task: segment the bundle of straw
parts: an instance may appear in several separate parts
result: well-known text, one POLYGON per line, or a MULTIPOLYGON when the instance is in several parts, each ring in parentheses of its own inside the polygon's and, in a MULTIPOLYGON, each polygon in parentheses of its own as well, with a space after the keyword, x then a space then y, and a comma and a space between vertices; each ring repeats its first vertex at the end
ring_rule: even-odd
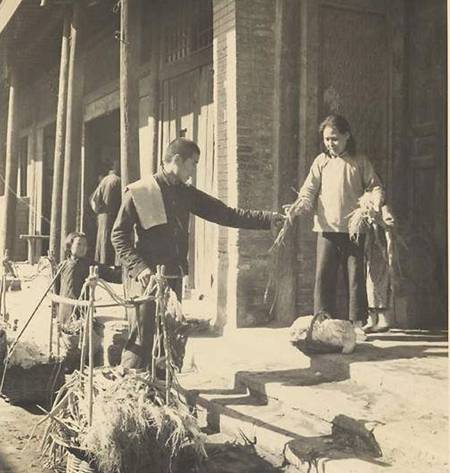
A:
POLYGON ((384 206, 380 209, 378 204, 379 196, 372 191, 366 191, 358 201, 359 207, 349 214, 349 231, 350 237, 353 241, 357 241, 359 234, 367 232, 372 227, 379 225, 383 228, 392 227, 394 226, 394 219, 387 206, 384 206))
POLYGON ((190 445, 199 457, 205 457, 204 436, 199 429, 196 419, 190 414, 189 409, 175 391, 171 391, 168 404, 164 384, 158 380, 152 381, 149 373, 139 373, 131 370, 124 375, 117 369, 97 370, 94 377, 94 411, 92 425, 88 423, 88 403, 83 390, 84 376, 76 371, 62 389, 51 411, 47 414, 48 424, 43 440, 42 453, 46 459, 46 466, 53 468, 60 466, 64 461, 65 449, 60 446, 83 449, 100 473, 130 473, 142 471, 158 473, 170 472, 172 464, 186 446, 190 445))
POLYGON ((294 223, 295 217, 302 215, 312 210, 310 203, 305 199, 299 196, 293 204, 283 206, 287 217, 272 246, 269 251, 270 252, 277 250, 284 245, 286 237, 292 227, 294 223))

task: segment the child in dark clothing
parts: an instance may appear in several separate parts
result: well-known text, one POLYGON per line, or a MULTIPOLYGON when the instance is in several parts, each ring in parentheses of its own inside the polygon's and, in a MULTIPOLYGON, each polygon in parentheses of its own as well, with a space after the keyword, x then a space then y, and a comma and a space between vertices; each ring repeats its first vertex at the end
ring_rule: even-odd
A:
MULTIPOLYGON (((57 284, 57 292, 61 296, 73 299, 77 299, 81 296, 82 289, 86 279, 89 275, 89 270, 90 266, 97 266, 99 271, 100 278, 110 282, 121 283, 121 270, 109 267, 86 258, 88 246, 85 234, 80 232, 72 232, 67 235, 65 243, 67 257, 62 263, 62 269, 57 284)), ((73 311, 75 319, 79 319, 79 312, 72 305, 60 303, 59 307, 58 316, 62 329, 70 323, 71 316, 73 311)))

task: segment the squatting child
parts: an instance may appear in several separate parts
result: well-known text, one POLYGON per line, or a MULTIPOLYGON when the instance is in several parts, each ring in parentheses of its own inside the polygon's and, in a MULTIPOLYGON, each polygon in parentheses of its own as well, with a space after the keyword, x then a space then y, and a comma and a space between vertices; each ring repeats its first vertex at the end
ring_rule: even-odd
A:
MULTIPOLYGON (((110 267, 96 262, 86 257, 88 247, 86 235, 80 232, 72 232, 67 235, 65 242, 66 250, 66 258, 62 263, 62 268, 56 285, 58 294, 64 297, 74 299, 78 299, 80 295, 85 281, 89 274, 89 266, 98 266, 99 272, 99 276, 103 279, 110 282, 121 283, 121 270, 110 267)), ((73 310, 73 306, 69 304, 64 304, 59 304, 58 319, 62 330, 70 321, 73 310)), ((74 317, 78 319, 78 313, 75 309, 74 317)))

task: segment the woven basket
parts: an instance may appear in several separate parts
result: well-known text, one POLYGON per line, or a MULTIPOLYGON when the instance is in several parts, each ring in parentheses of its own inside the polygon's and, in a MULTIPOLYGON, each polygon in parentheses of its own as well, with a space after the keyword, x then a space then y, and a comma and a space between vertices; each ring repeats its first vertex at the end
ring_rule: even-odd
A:
POLYGON ((38 364, 26 369, 20 366, 12 366, 7 368, 2 391, 2 395, 7 398, 10 403, 15 405, 40 403, 43 404, 51 404, 52 398, 54 394, 64 383, 64 375, 60 366, 58 363, 54 363, 38 364))
POLYGON ((314 339, 313 332, 315 324, 320 324, 323 320, 331 318, 325 313, 317 313, 313 318, 308 329, 307 334, 305 339, 296 341, 294 345, 302 352, 307 355, 321 354, 334 353, 338 353, 342 352, 342 347, 337 346, 326 343, 320 340, 314 339))
POLYGON ((67 459, 66 473, 98 473, 96 468, 87 461, 80 456, 82 455, 76 455, 68 450, 67 459))

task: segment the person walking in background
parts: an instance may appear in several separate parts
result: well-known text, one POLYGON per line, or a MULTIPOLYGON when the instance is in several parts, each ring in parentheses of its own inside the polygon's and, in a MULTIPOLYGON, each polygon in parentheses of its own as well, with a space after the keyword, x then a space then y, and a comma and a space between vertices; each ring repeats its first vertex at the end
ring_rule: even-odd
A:
POLYGON ((317 233, 317 247, 314 298, 314 314, 325 312, 336 317, 336 296, 338 267, 342 265, 348 293, 349 320, 353 322, 357 334, 362 340, 365 336, 361 324, 367 313, 367 300, 364 270, 364 234, 352 241, 349 234, 349 217, 358 207, 358 201, 365 191, 372 190, 376 208, 380 211, 384 198, 384 189, 370 161, 364 156, 357 153, 349 122, 341 115, 334 114, 327 117, 319 126, 319 130, 323 152, 316 157, 296 201, 287 211, 289 219, 308 211, 314 211, 314 224, 313 231, 317 233))
MULTIPOLYGON (((219 200, 186 183, 195 174, 201 151, 195 142, 182 138, 177 138, 169 144, 164 156, 162 169, 154 175, 150 175, 128 186, 125 191, 123 201, 112 232, 112 243, 121 262, 127 270, 133 286, 130 290, 142 293, 147 286, 158 265, 165 265, 167 275, 181 276, 188 273, 187 257, 189 246, 189 221, 191 213, 197 216, 220 225, 237 228, 252 229, 270 229, 284 220, 283 216, 275 212, 248 210, 230 208, 219 200), (132 237, 134 229, 137 235, 136 244, 132 237)), ((122 368, 146 368, 150 362, 155 328, 155 303, 151 301, 140 305, 129 314, 129 337, 122 354, 122 368)), ((181 279, 169 279, 169 284, 181 300, 181 279)))
POLYGON ((119 176, 120 164, 118 160, 114 160, 110 170, 105 177, 102 178, 97 187, 90 198, 90 204, 93 211, 97 217, 97 234, 94 259, 100 263, 108 265, 113 265, 117 263, 114 249, 111 242, 111 233, 113 225, 120 207, 121 199, 121 180, 119 176))

